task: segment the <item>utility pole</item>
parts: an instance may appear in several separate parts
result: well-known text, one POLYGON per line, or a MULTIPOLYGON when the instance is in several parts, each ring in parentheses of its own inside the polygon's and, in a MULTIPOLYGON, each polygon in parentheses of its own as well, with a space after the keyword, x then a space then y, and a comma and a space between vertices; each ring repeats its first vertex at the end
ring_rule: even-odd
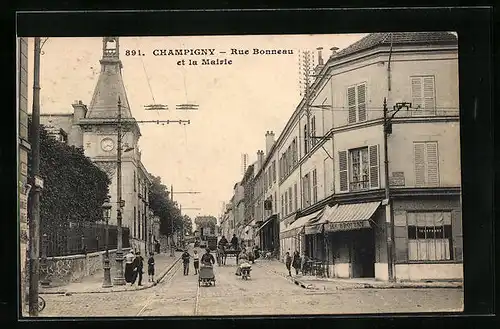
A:
POLYGON ((122 196, 122 131, 122 109, 121 100, 119 96, 118 101, 117 131, 118 136, 117 137, 117 240, 116 263, 116 276, 114 279, 114 285, 125 285, 126 283, 124 278, 123 267, 123 252, 122 247, 123 243, 122 220, 122 209, 123 205, 122 196))
POLYGON ((392 120, 397 113, 403 108, 408 109, 412 107, 412 104, 406 102, 396 103, 393 108, 393 113, 389 117, 386 97, 384 98, 383 107, 383 121, 384 143, 384 158, 385 180, 385 198, 384 202, 385 204, 387 231, 387 245, 388 271, 389 281, 395 281, 394 265, 395 263, 394 240, 394 219, 392 205, 392 201, 390 197, 390 180, 389 171, 388 148, 388 135, 392 134, 392 120))
POLYGON ((40 194, 43 187, 43 181, 39 178, 40 156, 40 65, 41 43, 40 37, 34 37, 34 70, 33 93, 32 121, 31 128, 32 142, 31 146, 32 158, 32 173, 33 185, 30 207, 31 218, 29 220, 29 313, 30 316, 38 316, 39 259, 40 229, 40 194))
MULTIPOLYGON (((174 227, 173 216, 171 216, 171 240, 170 256, 174 256, 173 238, 174 234, 174 227)), ((199 194, 202 192, 196 191, 177 191, 174 193, 179 194, 199 194)), ((171 196, 171 200, 172 202, 174 201, 173 196, 174 194, 173 185, 171 185, 170 196, 171 196)), ((179 204, 179 206, 181 210, 181 206, 179 204)))

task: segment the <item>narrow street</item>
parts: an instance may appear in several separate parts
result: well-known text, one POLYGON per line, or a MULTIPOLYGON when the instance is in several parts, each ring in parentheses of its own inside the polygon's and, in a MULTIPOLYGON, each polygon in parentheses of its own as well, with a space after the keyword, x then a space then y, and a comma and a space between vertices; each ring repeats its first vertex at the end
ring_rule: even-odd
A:
POLYGON ((46 295, 47 308, 39 315, 43 317, 58 316, 80 317, 87 316, 193 316, 252 315, 346 314, 404 312, 461 311, 463 303, 463 289, 375 289, 347 290, 332 292, 325 292, 304 289, 291 283, 283 277, 268 271, 263 267, 254 266, 251 279, 246 281, 234 275, 235 268, 234 259, 228 258, 227 265, 222 267, 215 267, 217 281, 215 286, 199 287, 191 264, 189 276, 183 276, 181 262, 174 268, 158 286, 142 291, 109 293, 77 294, 69 296, 59 295, 46 295))

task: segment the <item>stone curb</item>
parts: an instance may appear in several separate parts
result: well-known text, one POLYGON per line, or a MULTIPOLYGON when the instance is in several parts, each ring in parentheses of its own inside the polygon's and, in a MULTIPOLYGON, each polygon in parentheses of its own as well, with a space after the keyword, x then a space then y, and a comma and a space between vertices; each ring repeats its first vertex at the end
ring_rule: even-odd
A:
MULTIPOLYGON (((173 263, 166 267, 166 270, 163 271, 157 280, 153 283, 148 283, 143 286, 132 289, 112 288, 108 290, 96 291, 77 291, 73 292, 69 291, 43 291, 45 292, 40 291, 39 294, 42 295, 56 294, 60 295, 87 294, 111 293, 118 292, 123 292, 138 291, 148 289, 157 285, 172 269, 176 264, 180 261, 181 257, 178 257, 173 263)), ((127 287, 126 285, 121 287, 127 287)))
MULTIPOLYGON (((430 288, 437 289, 458 289, 463 288, 463 284, 444 284, 437 286, 428 285, 424 284, 408 284, 402 283, 398 284, 384 285, 375 284, 375 285, 370 284, 346 283, 350 286, 336 286, 335 289, 326 289, 329 290, 351 290, 374 289, 426 289, 430 288)), ((322 289, 317 287, 313 284, 307 284, 303 281, 296 279, 285 274, 271 269, 267 269, 275 274, 279 275, 298 286, 305 289, 316 290, 320 290, 322 289)), ((325 283, 329 284, 333 283, 332 281, 324 280, 325 283)), ((259 263, 258 267, 265 267, 265 265, 260 265, 259 263)))

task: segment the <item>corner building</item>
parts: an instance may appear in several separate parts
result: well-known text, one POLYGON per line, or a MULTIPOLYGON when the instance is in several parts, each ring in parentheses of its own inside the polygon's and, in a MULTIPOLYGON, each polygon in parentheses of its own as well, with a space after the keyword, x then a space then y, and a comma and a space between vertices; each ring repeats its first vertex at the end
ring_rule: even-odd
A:
POLYGON ((320 53, 318 76, 311 86, 308 99, 303 99, 278 138, 273 152, 279 163, 278 212, 280 227, 280 255, 297 250, 322 263, 327 276, 344 278, 371 277, 382 280, 389 280, 388 245, 393 231, 393 275, 398 280, 459 279, 463 277, 458 84, 458 49, 456 35, 444 32, 414 32, 410 33, 377 33, 371 34, 339 52, 334 52, 324 64, 320 53), (411 107, 397 112, 392 120, 392 131, 387 138, 389 181, 385 177, 385 161, 383 118, 384 98, 391 116, 397 103, 411 103, 411 107), (390 202, 385 199, 386 183, 390 189, 390 202))

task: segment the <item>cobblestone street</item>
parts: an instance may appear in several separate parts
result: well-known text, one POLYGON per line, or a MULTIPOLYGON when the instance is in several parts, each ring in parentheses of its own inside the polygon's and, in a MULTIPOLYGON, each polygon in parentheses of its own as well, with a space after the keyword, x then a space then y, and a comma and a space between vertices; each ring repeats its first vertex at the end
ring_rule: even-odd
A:
POLYGON ((326 291, 304 289, 292 283, 282 276, 271 273, 261 266, 254 266, 251 279, 246 281, 235 275, 234 259, 229 258, 226 266, 215 268, 216 286, 198 287, 197 276, 193 273, 192 263, 188 277, 182 274, 182 264, 178 263, 158 286, 145 290, 110 293, 77 294, 68 296, 60 295, 45 295, 47 306, 40 316, 92 316, 179 316, 202 315, 206 316, 235 315, 321 314, 345 314, 402 312, 462 311, 463 306, 463 289, 373 289, 326 291))

